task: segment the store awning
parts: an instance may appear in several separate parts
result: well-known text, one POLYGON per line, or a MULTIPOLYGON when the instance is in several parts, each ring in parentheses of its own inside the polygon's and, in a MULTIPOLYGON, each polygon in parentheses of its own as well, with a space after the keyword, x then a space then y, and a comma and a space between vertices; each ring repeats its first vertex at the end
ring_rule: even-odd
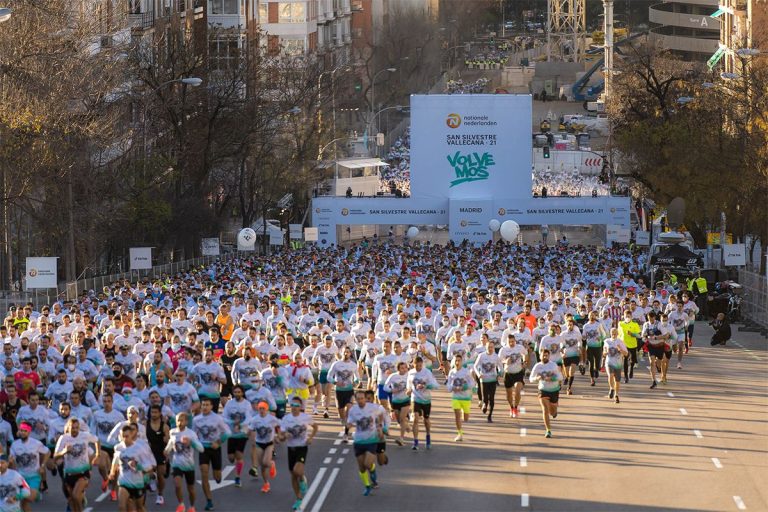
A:
POLYGON ((711 18, 716 18, 722 15, 726 11, 722 8, 720 8, 710 15, 711 18))
POLYGON ((369 167, 384 167, 390 165, 385 162, 377 158, 360 158, 354 159, 339 160, 338 163, 339 166, 350 169, 357 169, 369 167))

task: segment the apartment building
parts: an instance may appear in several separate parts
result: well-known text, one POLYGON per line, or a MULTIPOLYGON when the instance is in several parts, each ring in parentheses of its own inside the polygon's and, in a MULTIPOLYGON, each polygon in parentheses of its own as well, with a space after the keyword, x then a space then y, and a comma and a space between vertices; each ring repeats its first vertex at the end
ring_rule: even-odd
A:
POLYGON ((710 67, 714 67, 721 63, 723 72, 741 74, 743 65, 752 59, 760 56, 764 57, 768 51, 768 0, 720 0, 720 4, 712 17, 720 20, 720 42, 719 47, 709 61, 710 67))

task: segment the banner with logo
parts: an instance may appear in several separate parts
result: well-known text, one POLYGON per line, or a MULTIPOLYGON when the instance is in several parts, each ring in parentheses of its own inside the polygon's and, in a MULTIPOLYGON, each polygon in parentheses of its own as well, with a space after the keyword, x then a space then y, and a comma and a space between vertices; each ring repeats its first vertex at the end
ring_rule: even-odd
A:
POLYGON ((625 226, 614 224, 608 224, 606 227, 606 242, 609 246, 613 243, 629 243, 631 238, 630 228, 625 226))
POLYGON ((635 236, 636 244, 639 246, 650 246, 650 232, 646 231, 636 231, 635 236))
POLYGON ((290 238, 292 240, 301 240, 302 238, 302 224, 289 224, 289 228, 290 238))
POLYGON ((745 244, 726 244, 722 247, 724 248, 723 259, 725 266, 746 266, 746 248, 745 244))
POLYGON ((532 107, 531 95, 497 95, 473 94, 469 95, 412 95, 411 103, 411 196, 422 198, 445 198, 458 199, 497 196, 500 191, 512 197, 530 197, 532 182, 531 171, 532 145, 530 130, 532 107))
POLYGON ((317 242, 319 233, 317 227, 305 227, 304 230, 304 237, 305 241, 310 242, 317 242))
POLYGON ((449 205, 449 232, 451 240, 457 243, 460 243, 466 240, 473 244, 478 243, 485 243, 492 239, 492 233, 489 227, 489 221, 493 218, 494 210, 493 200, 450 200, 449 205))
POLYGON ((129 268, 131 271, 136 270, 144 270, 152 268, 152 247, 134 247, 129 249, 129 257, 130 261, 129 268))
POLYGON ((25 284, 25 289, 38 289, 57 288, 58 283, 57 274, 57 257, 26 257, 25 284))
POLYGON ((202 238, 201 241, 201 254, 204 256, 216 256, 220 255, 220 246, 218 238, 202 238))
POLYGON ((278 246, 283 245, 284 241, 284 236, 282 232, 278 230, 273 230, 269 232, 269 244, 278 246))

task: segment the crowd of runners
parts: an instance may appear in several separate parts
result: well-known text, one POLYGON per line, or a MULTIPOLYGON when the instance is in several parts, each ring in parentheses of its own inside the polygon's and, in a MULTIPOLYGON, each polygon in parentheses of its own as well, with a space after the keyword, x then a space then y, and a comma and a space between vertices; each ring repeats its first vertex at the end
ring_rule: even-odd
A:
POLYGON ((144 510, 148 494, 163 506, 171 486, 176 512, 194 512, 200 486, 207 511, 215 508, 209 478, 221 482, 224 456, 234 465, 235 486, 249 480, 267 494, 278 470, 289 472, 298 510, 309 485, 303 469, 322 417, 337 421, 344 442, 352 442, 365 495, 378 485, 377 468, 387 463, 387 441, 415 450, 432 449, 432 407, 435 394, 449 397, 459 444, 474 401, 487 422, 498 421, 499 408, 515 422, 523 400, 535 401, 532 393, 522 395, 523 386, 537 387, 546 438, 551 436, 561 397, 581 387, 602 386, 617 405, 622 384, 635 377, 639 359, 649 358, 649 388, 666 385, 672 366, 679 370, 692 343, 697 307, 687 291, 662 282, 648 289, 639 275, 643 257, 625 248, 516 246, 498 243, 481 246, 381 245, 324 250, 308 248, 283 256, 232 259, 157 280, 126 281, 36 310, 31 304, 11 308, 0 329, 4 344, 0 360, 4 376, 0 400, 0 511, 32 510, 46 492, 64 492, 71 512, 82 512, 91 478, 123 510, 144 510), (287 451, 287 465, 275 464, 273 457, 278 446, 287 451))

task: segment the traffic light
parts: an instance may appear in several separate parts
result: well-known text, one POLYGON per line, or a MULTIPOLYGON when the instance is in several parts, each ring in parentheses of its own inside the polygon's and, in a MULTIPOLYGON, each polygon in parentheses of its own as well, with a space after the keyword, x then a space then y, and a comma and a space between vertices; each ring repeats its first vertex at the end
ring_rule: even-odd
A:
POLYGON ((550 149, 548 146, 544 146, 546 147, 543 147, 543 158, 548 159, 550 158, 550 149))

